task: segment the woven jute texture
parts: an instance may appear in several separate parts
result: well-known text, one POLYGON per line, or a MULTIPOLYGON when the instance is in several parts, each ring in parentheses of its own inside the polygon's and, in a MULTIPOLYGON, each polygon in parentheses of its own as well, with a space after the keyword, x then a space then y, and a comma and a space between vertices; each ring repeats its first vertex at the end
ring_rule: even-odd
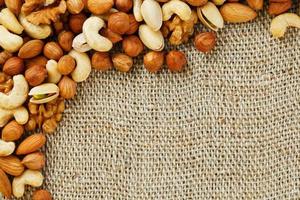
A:
MULTIPOLYGON (((48 142, 46 147, 47 167, 44 172, 46 178, 44 188, 50 190, 56 200, 140 199, 300 199, 300 42, 299 31, 290 29, 283 40, 273 40, 269 33, 270 19, 264 11, 255 22, 236 25, 228 25, 218 33, 218 43, 213 53, 206 55, 195 51, 192 42, 178 47, 186 52, 189 64, 183 73, 173 74, 165 70, 156 75, 146 72, 143 67, 141 58, 135 61, 133 72, 125 74, 113 71, 103 73, 94 71, 86 82, 79 85, 77 98, 68 102, 63 121, 55 134, 48 137, 48 142)), ((23 199, 30 199, 30 193, 23 199)), ((203 26, 198 25, 198 29, 203 30, 203 26)))

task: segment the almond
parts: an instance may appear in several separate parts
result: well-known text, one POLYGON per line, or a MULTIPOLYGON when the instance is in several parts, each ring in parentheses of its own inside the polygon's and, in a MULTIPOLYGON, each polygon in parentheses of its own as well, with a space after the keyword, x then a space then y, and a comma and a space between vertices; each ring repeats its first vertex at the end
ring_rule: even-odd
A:
POLYGON ((18 147, 16 151, 16 154, 19 155, 25 155, 36 151, 42 147, 45 143, 46 142, 46 138, 44 134, 33 134, 25 139, 18 147))
POLYGON ((42 52, 44 44, 44 42, 40 40, 30 40, 21 47, 18 54, 19 57, 25 59, 32 58, 38 55, 42 52))
POLYGON ((253 9, 256 10, 261 10, 263 7, 263 0, 247 0, 248 5, 253 9))
POLYGON ((278 15, 285 12, 289 9, 291 8, 292 4, 292 0, 286 0, 283 2, 271 2, 268 9, 268 13, 271 15, 278 15))
POLYGON ((34 192, 33 195, 32 200, 52 200, 52 196, 51 196, 50 192, 49 192, 46 190, 38 190, 34 192))
POLYGON ((247 6, 240 3, 226 3, 220 8, 220 12, 224 20, 228 22, 234 23, 238 23, 247 22, 252 20, 257 17, 257 13, 254 10, 247 6))
POLYGON ((6 74, 11 76, 19 74, 23 72, 24 68, 24 64, 23 59, 17 57, 13 57, 9 59, 5 62, 5 63, 3 67, 3 72, 7 73, 6 74))
POLYGON ((61 47, 60 47, 58 43, 54 42, 48 42, 44 47, 43 52, 46 57, 50 59, 52 59, 58 61, 63 55, 63 51, 61 47))
POLYGON ((45 165, 45 157, 43 153, 39 152, 34 152, 36 153, 32 153, 27 155, 23 158, 22 163, 24 165, 29 169, 34 170, 38 170, 42 169, 45 165))
POLYGON ((15 156, 11 156, 13 155, 5 157, 0 157, 0 168, 8 174, 12 175, 13 176, 17 176, 21 175, 24 171, 24 167, 20 160, 15 156))
POLYGON ((24 130, 23 126, 19 124, 14 120, 5 125, 5 126, 2 130, 2 139, 5 141, 13 141, 17 140, 23 135, 24 131, 24 130))
POLYGON ((10 198, 12 193, 11 183, 10 182, 7 175, 5 173, 1 168, 0 171, 0 193, 5 197, 6 197, 10 198))

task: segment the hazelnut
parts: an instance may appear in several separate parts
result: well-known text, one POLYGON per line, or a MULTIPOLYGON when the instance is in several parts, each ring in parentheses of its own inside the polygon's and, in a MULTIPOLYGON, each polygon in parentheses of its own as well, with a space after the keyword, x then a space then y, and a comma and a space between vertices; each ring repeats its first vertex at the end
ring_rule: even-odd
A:
POLYGON ((180 51, 173 50, 169 52, 166 57, 166 63, 168 67, 168 69, 172 72, 181 72, 184 68, 184 67, 187 63, 187 61, 184 53, 180 51))
POLYGON ((19 139, 23 134, 24 133, 24 129, 22 125, 18 124, 14 119, 7 124, 5 126, 2 130, 2 140, 7 141, 15 141, 19 139))
POLYGON ((159 71, 162 67, 164 63, 164 53, 162 52, 151 51, 146 54, 145 54, 143 59, 144 65, 147 70, 152 73, 155 73, 159 71))
POLYGON ((98 70, 105 71, 106 71, 110 69, 112 69, 113 65, 110 57, 108 53, 106 52, 95 52, 92 57, 92 67, 98 70))
POLYGON ((114 32, 122 35, 123 34, 127 32, 130 28, 130 24, 129 17, 126 13, 122 12, 118 12, 110 15, 108 19, 108 28, 114 32))
POLYGON ((201 51, 202 52, 207 52, 211 51, 214 47, 216 43, 216 37, 215 33, 211 32, 204 32, 196 35, 194 40, 194 44, 197 50, 201 51))
POLYGON ((81 14, 72 15, 70 16, 69 21, 69 27, 73 33, 80 33, 82 32, 82 28, 83 24, 87 17, 84 14, 80 13, 81 14))
POLYGON ((66 56, 61 57, 58 63, 58 69, 59 73, 61 73, 63 75, 67 75, 71 73, 74 69, 76 64, 75 59, 69 55, 64 55, 66 56))
POLYGON ((100 32, 101 34, 101 35, 109 39, 112 43, 116 43, 122 40, 123 39, 121 35, 112 31, 111 30, 107 28, 103 28, 103 30, 102 28, 100 32))
POLYGON ((67 0, 66 2, 67 8, 69 12, 69 13, 73 14, 77 14, 81 12, 84 8, 84 2, 83 4, 82 0, 67 0))
POLYGON ((52 197, 50 193, 46 190, 38 190, 34 192, 32 198, 32 200, 52 200, 52 197))
POLYGON ((118 10, 123 12, 127 12, 131 10, 133 5, 133 1, 131 0, 115 0, 115 5, 117 9, 118 10))
POLYGON ((122 41, 122 46, 125 53, 131 57, 135 57, 139 55, 143 50, 144 49, 144 45, 143 44, 139 38, 140 37, 134 36, 136 35, 132 35, 127 37, 122 41))
POLYGON ((60 46, 61 46, 63 50, 68 52, 72 50, 72 44, 74 36, 74 34, 72 32, 68 31, 62 31, 58 36, 58 42, 60 46))
POLYGON ((23 72, 24 68, 24 64, 23 59, 22 59, 18 57, 11 57, 13 58, 9 58, 5 63, 3 67, 3 72, 6 73, 6 74, 11 76, 19 74, 23 72))
POLYGON ((53 24, 55 31, 56 34, 58 34, 62 31, 64 30, 64 25, 62 21, 56 21, 58 22, 54 22, 53 24))
POLYGON ((112 58, 113 66, 118 70, 122 72, 126 72, 130 71, 131 67, 132 69, 133 63, 133 59, 127 55, 122 53, 118 53, 112 56, 112 58))
POLYGON ((45 67, 48 61, 48 59, 46 57, 42 56, 36 56, 38 57, 33 57, 35 58, 25 60, 25 65, 27 69, 36 65, 40 65, 45 67))
POLYGON ((137 31, 139 27, 139 22, 137 22, 133 14, 129 14, 129 22, 130 26, 129 24, 130 27, 128 31, 126 33, 127 35, 131 35, 137 32, 137 31))
POLYGON ((25 78, 30 86, 35 86, 39 85, 46 79, 47 75, 47 71, 45 67, 40 65, 36 65, 29 68, 25 71, 25 78))
POLYGON ((96 15, 107 13, 113 6, 114 4, 114 0, 88 0, 87 2, 87 6, 90 12, 96 15))
POLYGON ((56 60, 56 61, 60 59, 63 55, 63 51, 61 47, 60 47, 58 43, 54 42, 48 42, 44 47, 43 52, 46 57, 50 59, 56 60))
POLYGON ((197 7, 205 5, 208 1, 209 0, 186 0, 186 2, 192 6, 196 6, 197 7))
POLYGON ((60 81, 58 85, 60 93, 60 97, 61 96, 66 99, 70 99, 74 97, 76 94, 76 90, 77 86, 76 82, 72 80, 72 79, 67 76, 64 76, 60 81))

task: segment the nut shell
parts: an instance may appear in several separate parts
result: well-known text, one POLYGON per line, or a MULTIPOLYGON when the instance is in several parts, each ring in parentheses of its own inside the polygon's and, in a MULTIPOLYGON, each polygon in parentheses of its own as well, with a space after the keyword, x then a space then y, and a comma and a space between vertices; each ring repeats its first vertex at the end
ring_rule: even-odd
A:
POLYGON ((166 57, 166 61, 168 68, 171 72, 179 72, 183 71, 184 67, 187 63, 187 61, 184 53, 180 51, 173 50, 168 53, 166 57))
POLYGON ((72 80, 72 79, 67 76, 64 76, 60 81, 58 85, 60 91, 60 95, 64 98, 66 99, 70 99, 74 97, 76 94, 76 90, 77 86, 76 82, 72 80))
POLYGON ((18 57, 11 57, 13 58, 9 58, 5 63, 3 67, 3 72, 7 74, 8 75, 12 76, 14 75, 21 74, 24 70, 24 64, 23 59, 22 59, 18 57))
POLYGON ((41 40, 31 40, 27 42, 19 49, 18 55, 20 58, 27 59, 32 58, 38 55, 42 52, 44 44, 45 43, 41 40))
POLYGON ((29 68, 25 71, 25 78, 30 86, 36 86, 41 84, 45 80, 47 76, 47 72, 46 68, 40 65, 36 65, 29 68))
POLYGON ((23 135, 24 131, 24 130, 23 126, 19 124, 14 120, 12 120, 12 121, 5 125, 5 126, 2 130, 2 140, 7 141, 13 141, 17 140, 23 135))
POLYGON ((44 47, 43 52, 46 57, 50 59, 57 60, 59 60, 63 55, 63 51, 61 47, 60 47, 58 43, 54 42, 48 42, 44 47))

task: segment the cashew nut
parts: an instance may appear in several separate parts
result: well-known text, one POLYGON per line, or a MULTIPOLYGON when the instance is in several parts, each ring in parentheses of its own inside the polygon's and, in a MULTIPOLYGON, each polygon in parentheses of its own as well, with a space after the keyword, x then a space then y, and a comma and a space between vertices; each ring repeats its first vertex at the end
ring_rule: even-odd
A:
POLYGON ((88 51, 92 49, 87 43, 85 36, 82 32, 81 34, 78 35, 73 39, 72 46, 76 51, 80 52, 84 52, 88 51))
POLYGON ((158 2, 154 0, 144 0, 141 6, 141 13, 146 24, 150 27, 155 31, 157 31, 161 28, 162 24, 162 10, 158 2))
POLYGON ((17 34, 21 34, 22 33, 24 29, 22 25, 19 22, 15 16, 13 12, 9 11, 11 10, 7 8, 5 8, 1 10, 0 15, 0 24, 1 24, 9 30, 17 34))
POLYGON ((62 75, 58 70, 58 63, 54 60, 48 60, 47 65, 46 63, 46 67, 48 74, 48 82, 53 83, 58 83, 60 80, 62 75))
POLYGON ((23 40, 22 37, 19 36, 9 32, 4 26, 0 25, 0 45, 1 47, 9 52, 13 52, 11 53, 18 51, 23 44, 23 40))
POLYGON ((13 109, 18 107, 22 105, 26 100, 28 93, 28 86, 27 81, 26 81, 24 76, 22 75, 15 75, 13 78, 14 85, 12 89, 8 95, 0 92, 0 107, 4 108, 5 109, 13 109))
POLYGON ((143 21, 143 17, 141 13, 141 10, 142 0, 133 0, 133 13, 136 20, 136 21, 140 22, 143 21))
POLYGON ((85 36, 87 42, 90 47, 96 51, 105 52, 109 51, 113 46, 112 42, 108 39, 107 38, 102 36, 98 33, 99 31, 105 24, 104 20, 103 20, 100 18, 95 16, 91 16, 93 17, 90 17, 84 22, 83 27, 83 32, 85 36))
POLYGON ((164 39, 162 34, 160 31, 156 31, 152 30, 149 26, 144 24, 139 26, 139 36, 141 40, 144 44, 146 46, 150 49, 156 51, 161 51, 164 47, 164 39))
POLYGON ((76 62, 76 66, 74 70, 71 74, 72 77, 74 81, 79 82, 81 82, 87 79, 91 71, 91 62, 88 55, 86 53, 82 53, 75 50, 73 50, 69 52, 69 55, 74 58, 76 62))
POLYGON ((31 37, 37 39, 44 39, 48 37, 52 32, 51 26, 49 25, 35 25, 27 21, 26 16, 25 18, 24 14, 20 14, 19 16, 19 20, 22 25, 24 28, 26 33, 31 37))
POLYGON ((14 178, 12 184, 13 195, 17 198, 23 197, 25 189, 25 185, 29 185, 35 187, 39 187, 42 185, 44 177, 40 171, 32 170, 27 169, 21 176, 19 176, 14 178))
POLYGON ((285 13, 277 16, 272 20, 270 30, 273 36, 277 38, 283 37, 288 27, 293 27, 300 28, 300 18, 297 14, 293 13, 285 13))
POLYGON ((181 20, 186 21, 190 19, 192 13, 191 9, 188 4, 182 1, 178 0, 172 0, 168 2, 164 4, 163 3, 162 10, 163 16, 163 20, 165 21, 169 20, 174 13, 178 15, 181 20))
POLYGON ((4 156, 8 156, 12 154, 14 152, 15 148, 16 147, 14 142, 7 142, 3 140, 0 139, 0 157, 4 156))
POLYGON ((27 109, 25 107, 21 106, 21 107, 14 109, 9 110, 7 109, 0 108, 0 127, 4 127, 13 116, 17 122, 22 125, 27 123, 29 116, 27 109))

